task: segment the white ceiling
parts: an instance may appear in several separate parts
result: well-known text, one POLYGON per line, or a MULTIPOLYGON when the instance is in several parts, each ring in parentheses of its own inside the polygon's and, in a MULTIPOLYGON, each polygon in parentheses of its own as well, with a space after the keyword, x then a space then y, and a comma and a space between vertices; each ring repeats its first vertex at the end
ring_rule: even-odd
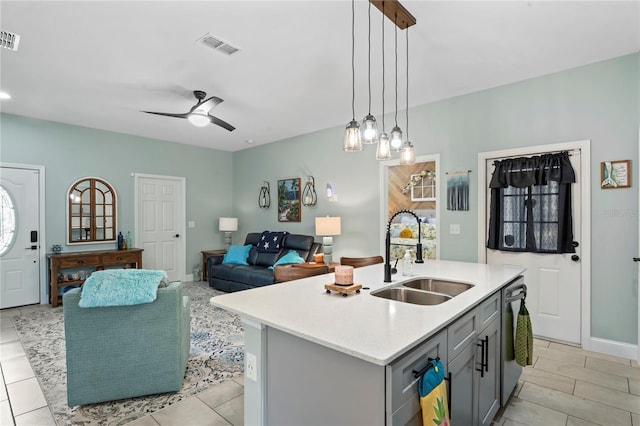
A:
MULTIPOLYGON (((257 145, 344 124, 351 120, 351 1, 6 1, 0 1, 0 29, 21 34, 19 52, 0 49, 1 88, 13 97, 0 105, 3 112, 217 149, 234 151, 257 145), (198 89, 225 100, 210 112, 237 128, 232 133, 214 125, 197 129, 186 120, 143 114, 141 110, 182 113, 196 103, 191 91, 198 89), (219 36, 242 50, 230 57, 195 42, 207 32, 219 36)), ((640 3, 636 1, 436 1, 402 0, 402 4, 416 17, 418 23, 409 30, 410 58, 410 105, 414 106, 640 51, 640 3)), ((356 118, 360 120, 367 112, 367 1, 356 0, 356 118)), ((378 117, 382 109, 381 13, 372 6, 372 113, 378 117)), ((386 113, 395 109, 393 24, 385 18, 386 50, 386 113)), ((398 30, 399 110, 405 109, 405 32, 398 30)), ((399 125, 404 128, 404 113, 399 114, 399 125)), ((394 125, 387 117, 387 132, 394 125)))

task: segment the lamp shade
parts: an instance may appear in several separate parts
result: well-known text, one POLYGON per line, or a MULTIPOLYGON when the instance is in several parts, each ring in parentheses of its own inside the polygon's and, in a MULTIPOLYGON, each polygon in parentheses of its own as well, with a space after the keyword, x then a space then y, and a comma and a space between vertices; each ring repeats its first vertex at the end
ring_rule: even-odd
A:
POLYGON ((341 234, 341 217, 328 217, 316 217, 315 222, 315 231, 316 235, 321 236, 335 236, 341 234))
POLYGON ((238 218, 220 217, 219 220, 219 230, 228 232, 233 231, 237 231, 238 229, 238 218))

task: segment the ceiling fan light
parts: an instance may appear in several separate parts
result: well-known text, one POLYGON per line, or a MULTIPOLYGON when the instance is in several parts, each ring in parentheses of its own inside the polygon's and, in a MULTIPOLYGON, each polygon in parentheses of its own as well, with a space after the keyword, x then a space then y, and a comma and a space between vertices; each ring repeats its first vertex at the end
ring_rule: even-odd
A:
POLYGON ((378 133, 377 122, 374 116, 369 114, 362 120, 362 142, 365 144, 373 144, 377 143, 378 139, 378 133))
POLYGON ((353 120, 347 124, 345 132, 344 144, 343 149, 348 152, 355 152, 362 151, 363 147, 361 137, 360 127, 357 121, 353 120))
POLYGON ((391 159, 391 152, 390 147, 389 138, 387 134, 383 132, 380 136, 377 147, 376 156, 376 160, 386 160, 391 159))
POLYGON ((397 125, 393 127, 393 128, 390 135, 390 144, 391 148, 395 151, 400 151, 402 148, 403 143, 402 140, 402 131, 397 125))
POLYGON ((406 141, 403 145, 401 152, 400 161, 400 165, 410 165, 416 163, 415 152, 413 146, 410 141, 406 141))
POLYGON ((199 113, 193 113, 189 114, 188 119, 194 126, 199 127, 204 127, 210 124, 210 120, 208 116, 208 115, 203 114, 199 113))

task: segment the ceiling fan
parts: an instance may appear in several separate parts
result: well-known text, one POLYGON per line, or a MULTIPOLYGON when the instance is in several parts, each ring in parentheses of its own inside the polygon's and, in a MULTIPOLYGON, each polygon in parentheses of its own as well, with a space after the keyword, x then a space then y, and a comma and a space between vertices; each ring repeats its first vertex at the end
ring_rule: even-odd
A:
POLYGON ((195 90, 193 93, 198 102, 186 113, 170 113, 146 111, 141 111, 141 112, 158 115, 179 118, 186 118, 194 125, 198 127, 204 127, 211 123, 212 123, 231 131, 235 130, 235 127, 224 121, 214 116, 209 114, 210 110, 224 100, 220 98, 213 96, 205 100, 206 92, 198 90, 195 90))

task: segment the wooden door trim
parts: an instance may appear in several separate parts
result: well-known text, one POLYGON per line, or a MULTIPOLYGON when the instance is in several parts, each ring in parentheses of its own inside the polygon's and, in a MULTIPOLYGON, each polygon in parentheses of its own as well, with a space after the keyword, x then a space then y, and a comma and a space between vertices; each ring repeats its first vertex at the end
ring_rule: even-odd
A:
POLYGON ((138 191, 138 187, 141 179, 159 179, 177 182, 181 187, 181 195, 178 208, 178 224, 179 234, 183 237, 179 239, 178 265, 176 269, 179 271, 179 279, 184 282, 186 279, 186 178, 184 177, 159 175, 138 173, 134 173, 134 236, 136 243, 140 240, 138 225, 139 216, 138 191))
POLYGON ((46 235, 47 235, 45 227, 46 221, 46 216, 45 212, 46 208, 45 199, 46 194, 45 181, 45 166, 38 165, 0 162, 0 168, 9 168, 38 171, 39 187, 39 194, 38 198, 39 206, 39 215, 38 219, 39 233, 39 292, 40 304, 48 304, 47 287, 48 266, 46 257, 47 251, 46 235))
POLYGON ((579 149, 581 154, 580 170, 581 189, 581 219, 580 240, 581 248, 580 253, 581 261, 581 343, 583 348, 589 350, 593 345, 591 334, 591 237, 590 227, 591 219, 591 194, 590 139, 570 142, 533 146, 478 153, 478 263, 486 263, 486 238, 488 225, 486 212, 487 208, 486 185, 487 176, 486 165, 489 160, 505 157, 532 155, 540 153, 579 149))

